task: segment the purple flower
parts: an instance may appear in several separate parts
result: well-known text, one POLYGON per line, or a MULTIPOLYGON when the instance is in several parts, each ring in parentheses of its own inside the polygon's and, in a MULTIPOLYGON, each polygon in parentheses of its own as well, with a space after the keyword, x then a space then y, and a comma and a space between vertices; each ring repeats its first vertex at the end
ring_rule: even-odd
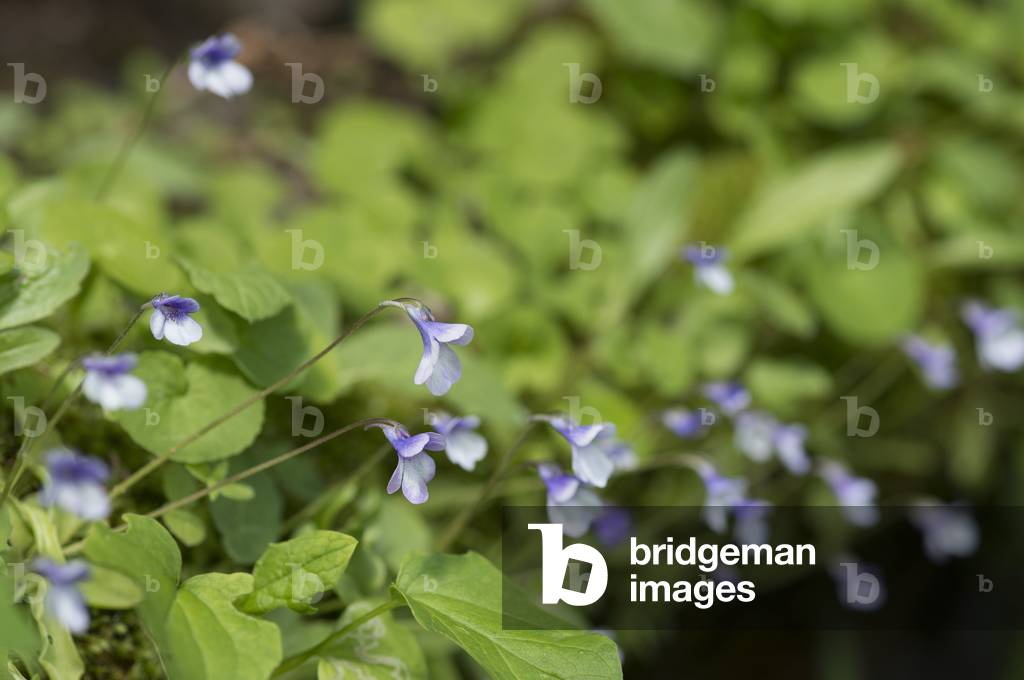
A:
POLYGON ((725 248, 713 246, 702 242, 698 245, 691 245, 686 247, 682 256, 694 266, 694 278, 697 283, 720 295, 726 295, 732 292, 734 285, 733 277, 730 271, 725 267, 724 262, 729 257, 725 248))
POLYGON ((925 551, 931 562, 944 563, 951 557, 967 557, 975 552, 979 543, 978 526, 967 510, 955 505, 921 505, 910 509, 910 520, 922 531, 925 551))
POLYGON ((202 326, 190 316, 201 308, 196 300, 175 295, 168 295, 163 293, 153 298, 151 302, 154 311, 150 319, 150 327, 155 339, 160 340, 165 338, 174 345, 186 346, 201 339, 203 334, 202 326))
POLYGON ((777 456, 782 463, 792 474, 801 475, 806 474, 810 469, 811 465, 810 460, 805 450, 805 444, 807 436, 807 428, 800 424, 781 424, 776 427, 773 438, 774 448, 777 456))
POLYGON ((188 71, 189 80, 198 91, 209 91, 226 99, 248 92, 252 85, 253 77, 249 69, 234 60, 241 51, 241 42, 231 33, 211 37, 191 50, 191 59, 188 71))
POLYGON ((767 517, 773 508, 768 501, 757 499, 744 499, 732 505, 735 520, 734 527, 734 533, 737 541, 742 545, 754 544, 759 545, 767 543, 769 535, 769 529, 767 517))
POLYGON ((472 471, 477 463, 487 455, 488 446, 486 439, 472 430, 479 428, 480 420, 477 416, 454 417, 444 412, 439 412, 432 420, 432 424, 439 433, 445 437, 446 441, 445 451, 449 459, 457 465, 468 471, 472 471))
POLYGON ((420 333, 423 343, 423 353, 414 378, 414 384, 426 384, 430 392, 436 396, 444 395, 461 376, 461 363, 449 344, 466 345, 473 339, 474 333, 472 327, 466 324, 450 324, 436 321, 431 311, 419 301, 404 299, 400 301, 387 301, 382 304, 403 308, 420 333))
POLYGON ((961 311, 963 319, 975 335, 976 347, 979 362, 984 370, 996 370, 1006 372, 1013 372, 1024 366, 1024 331, 1019 324, 1016 313, 1010 310, 992 308, 978 301, 971 301, 964 304, 961 311))
POLYGON ((677 436, 684 439, 696 439, 705 435, 709 426, 713 425, 716 419, 713 413, 702 408, 692 411, 682 408, 666 410, 662 415, 662 423, 677 436))
POLYGON ((775 435, 778 425, 777 421, 769 414, 759 411, 749 411, 738 414, 735 421, 734 439, 736 446, 752 460, 759 462, 766 462, 771 456, 775 441, 775 435))
POLYGON ((903 352, 918 365, 925 383, 928 387, 938 390, 950 389, 958 383, 958 372, 956 366, 956 354, 952 346, 947 344, 931 344, 920 336, 911 335, 904 339, 902 346, 903 352))
POLYGON ((581 425, 566 416, 551 416, 541 415, 533 417, 537 420, 548 423, 568 441, 572 450, 572 464, 574 474, 585 483, 601 488, 605 487, 614 469, 630 467, 634 461, 632 450, 615 437, 616 429, 612 423, 599 423, 591 425, 581 425))
POLYGON ((727 415, 732 417, 749 407, 751 400, 751 394, 738 381, 719 381, 706 384, 703 389, 704 395, 713 402, 727 415))
POLYGON ((55 505, 83 519, 90 520, 98 520, 107 517, 110 511, 110 503, 104 484, 109 476, 109 469, 103 461, 65 449, 57 449, 48 453, 46 459, 48 478, 40 494, 40 503, 47 507, 55 505))
POLYGON ((563 472, 556 464, 545 463, 538 465, 538 471, 547 489, 547 506, 549 522, 562 524, 564 533, 572 537, 577 538, 585 534, 591 525, 604 512, 602 500, 578 478, 563 472))
POLYGON ((852 475, 846 467, 836 461, 823 461, 819 466, 819 472, 824 480, 828 483, 839 503, 844 509, 844 514, 850 523, 860 526, 869 526, 877 522, 878 512, 875 503, 877 488, 873 481, 852 475))
POLYGON ((721 475, 713 465, 705 461, 701 461, 695 468, 705 486, 706 495, 702 512, 702 516, 706 524, 717 533, 724 533, 727 527, 728 512, 732 508, 746 499, 747 482, 740 478, 732 478, 721 475))
POLYGON ((607 546, 615 546, 626 540, 632 527, 632 522, 630 514, 627 510, 618 507, 606 506, 602 512, 594 519, 593 524, 594 531, 601 543, 607 546))
POLYGON ((104 410, 111 411, 123 409, 137 409, 145 402, 147 394, 145 382, 130 374, 137 362, 137 355, 130 353, 113 356, 96 355, 82 359, 82 366, 87 371, 82 385, 85 396, 91 401, 100 405, 104 410))
POLYGON ((427 483, 433 479, 436 471, 435 462, 426 451, 439 451, 445 449, 445 437, 432 431, 411 435, 403 428, 397 425, 375 423, 366 427, 378 427, 382 429, 386 437, 398 454, 398 464, 387 486, 387 493, 392 494, 401 488, 404 496, 413 504, 421 504, 427 501, 429 497, 427 483))
POLYGON ((48 583, 44 604, 49 614, 56 618, 62 625, 75 634, 82 634, 88 629, 90 617, 84 598, 77 588, 78 583, 89 578, 90 573, 87 563, 81 560, 74 560, 66 564, 58 564, 47 558, 37 558, 32 565, 32 570, 44 577, 48 583))

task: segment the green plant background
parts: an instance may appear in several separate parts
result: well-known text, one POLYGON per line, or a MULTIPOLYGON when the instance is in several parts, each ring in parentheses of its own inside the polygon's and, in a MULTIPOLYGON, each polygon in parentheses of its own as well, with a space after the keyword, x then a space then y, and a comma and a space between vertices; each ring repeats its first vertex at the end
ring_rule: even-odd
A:
MULTIPOLYGON (((248 571, 271 543, 316 529, 352 533, 362 546, 330 600, 348 603, 384 592, 409 551, 429 548, 457 512, 476 498, 499 453, 510 446, 531 413, 595 408, 635 448, 645 472, 613 481, 605 496, 622 504, 701 504, 704 494, 694 477, 661 469, 664 454, 687 450, 657 423, 661 408, 697 404, 702 381, 738 377, 750 386, 757 406, 810 427, 810 453, 844 460, 892 496, 923 495, 1012 504, 1021 502, 1021 377, 983 374, 957 308, 968 296, 1024 311, 1024 211, 1021 157, 1024 140, 1024 62, 1019 43, 1024 1, 978 4, 945 0, 638 1, 382 0, 361 4, 349 33, 359 39, 357 56, 303 67, 324 77, 327 96, 317 104, 291 103, 288 72, 276 53, 240 32, 257 81, 253 93, 229 102, 192 91, 180 67, 164 85, 154 118, 105 201, 92 196, 150 95, 144 75, 161 73, 168 59, 142 47, 127 57, 117 86, 52 78, 45 105, 0 103, 0 208, 7 246, 0 256, 0 383, 4 394, 38 404, 70 360, 110 343, 140 303, 163 290, 199 298, 205 338, 185 351, 154 341, 143 323, 128 336, 164 425, 155 432, 142 412, 107 417, 81 402, 35 455, 60 441, 105 458, 121 479, 162 449, 315 353, 349 323, 383 299, 405 295, 423 299, 441 319, 475 326, 461 381, 441 400, 412 384, 420 340, 405 320, 386 315, 373 321, 294 384, 183 453, 123 499, 122 511, 143 512, 291 447, 289 395, 322 408, 329 427, 376 415, 396 418, 418 428, 427 409, 479 415, 492 452, 473 474, 440 460, 429 503, 415 508, 384 493, 392 458, 381 458, 354 484, 345 482, 382 444, 374 431, 340 439, 164 520, 182 546, 181 576, 248 571), (951 341, 957 348, 964 384, 947 395, 927 391, 897 346, 912 331, 951 341), (697 287, 678 249, 701 241, 729 247, 738 289, 724 298, 697 287), (844 394, 872 403, 885 420, 878 437, 846 438, 844 394), (868 272, 846 268, 846 229, 880 244, 880 265, 868 272), (602 96, 594 104, 570 103, 568 62, 601 76, 602 96), (880 97, 868 104, 847 102, 846 62, 878 77, 880 97), (18 238, 37 239, 51 249, 45 272, 20 272, 12 256, 18 238), (601 248, 596 269, 572 269, 569 231, 601 248), (315 240, 324 250, 322 267, 294 268, 292 239, 315 240), (978 408, 994 413, 995 427, 978 427, 978 408)), ((98 677, 150 677, 155 660, 133 613, 99 618, 78 651, 98 677)), ((484 672, 442 636, 418 630, 397 614, 385 622, 436 678, 483 677, 484 672)), ((568 459, 555 437, 531 436, 498 501, 541 504, 544 490, 525 459, 568 459)), ((859 678, 856 649, 841 636, 807 652, 825 678, 859 678)), ((330 630, 332 618, 275 612, 287 654, 308 647, 330 630)), ((474 517, 460 544, 497 561, 498 502, 474 517)), ((652 636, 622 634, 627 669, 651 667, 666 652, 652 636)), ((725 470, 751 470, 723 432, 700 444, 725 470)), ((762 487, 795 503, 829 502, 820 481, 762 487)), ((13 432, 12 404, 6 399, 2 432, 13 432)), ((195 584, 224 593, 245 584, 195 584)))

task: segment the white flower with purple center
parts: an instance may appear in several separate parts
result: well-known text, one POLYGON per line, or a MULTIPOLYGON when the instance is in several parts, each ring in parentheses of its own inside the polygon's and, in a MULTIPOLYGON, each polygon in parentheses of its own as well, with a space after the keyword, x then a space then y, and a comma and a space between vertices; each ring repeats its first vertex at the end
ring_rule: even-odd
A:
POLYGON ((467 345, 473 339, 474 333, 473 328, 466 324, 450 324, 436 321, 430 309, 418 301, 409 299, 387 301, 381 304, 403 308, 420 333, 423 343, 423 353, 414 378, 414 384, 426 384, 430 392, 436 396, 443 396, 461 376, 461 365, 458 357, 449 345, 467 345))
POLYGON ((709 427, 714 424, 716 419, 713 413, 702 408, 694 411, 683 408, 677 408, 664 411, 661 418, 663 425, 677 436, 683 439, 696 439, 706 435, 709 427))
POLYGON ((706 493, 704 505, 702 511, 702 517, 707 525, 718 534, 726 531, 729 510, 746 499, 747 482, 740 478, 732 478, 721 475, 713 465, 705 461, 701 461, 695 469, 704 484, 706 493))
POLYGON ((81 363, 86 372, 82 385, 83 392, 89 400, 100 405, 106 411, 138 409, 146 401, 147 389, 143 381, 130 373, 137 364, 137 355, 129 353, 113 356, 98 355, 84 358, 81 363))
POLYGON ((188 77, 193 86, 200 91, 209 91, 216 95, 228 99, 234 96, 244 94, 250 90, 253 82, 253 76, 249 69, 235 61, 241 50, 241 42, 231 33, 211 37, 191 50, 188 77))
POLYGON ((972 555, 977 549, 980 540, 977 524, 967 510, 956 505, 922 504, 910 510, 910 520, 922 531, 925 553, 932 562, 944 563, 951 557, 966 557, 972 555))
POLYGON ((398 464, 387 486, 387 493, 392 494, 401 489, 407 500, 415 505, 425 503, 429 497, 427 485, 436 474, 436 463, 426 451, 442 451, 445 447, 445 437, 432 431, 411 435, 403 427, 396 425, 375 423, 367 427, 380 427, 398 455, 398 464))
POLYGON ((445 452, 450 460, 457 465, 468 471, 472 471, 477 463, 486 456, 488 449, 487 440, 474 430, 480 426, 480 419, 475 416, 454 417, 444 412, 439 412, 434 417, 431 424, 446 440, 445 452))
POLYGON ((705 397, 715 403, 726 415, 733 417, 748 408, 751 402, 751 395, 742 384, 737 381, 716 381, 704 385, 703 390, 705 397))
POLYGON ((598 423, 591 425, 579 425, 567 416, 534 416, 535 419, 549 424, 568 441, 571 447, 573 473, 583 482, 601 488, 605 487, 612 473, 618 468, 627 468, 634 464, 634 457, 631 449, 616 438, 616 427, 610 423, 598 423))
POLYGON ((774 431, 773 440, 773 445, 778 458, 790 473, 798 475, 806 474, 810 470, 811 462, 806 452, 805 447, 807 435, 807 428, 800 424, 779 424, 774 431))
POLYGON ((728 295, 734 288, 734 281, 731 273, 724 264, 729 255, 724 248, 701 243, 702 244, 686 246, 682 256, 694 266, 694 278, 697 283, 720 295, 728 295))
POLYGON ((150 328, 155 339, 160 340, 165 338, 174 345, 186 346, 202 339, 203 331, 201 325, 190 316, 201 308, 196 300, 176 295, 168 295, 162 293, 152 299, 150 303, 154 311, 150 319, 150 328))
POLYGON ((575 538, 583 536, 588 530, 592 523, 600 517, 604 510, 602 500, 577 477, 563 472, 557 465, 549 463, 538 464, 538 472, 545 485, 547 492, 547 510, 550 523, 562 524, 564 533, 575 538))
POLYGON ((44 605, 48 613, 55 618, 66 628, 74 634, 82 634, 89 628, 90 616, 83 596, 78 589, 77 584, 89 578, 90 572, 87 563, 81 560, 74 560, 66 564, 58 564, 47 558, 38 558, 32 564, 32 570, 45 578, 48 584, 44 605))
POLYGON ((877 487, 874 482, 868 479, 852 475, 846 467, 836 461, 824 461, 819 466, 819 473, 830 487, 838 502, 843 508, 846 519, 856 526, 869 526, 875 523, 878 517, 878 511, 875 505, 875 498, 877 494, 877 487))
POLYGON ((103 461, 65 449, 50 451, 46 457, 48 478, 39 496, 40 503, 46 507, 55 505, 85 520, 99 520, 108 516, 110 511, 110 501, 104 484, 109 477, 109 468, 103 461))
POLYGON ((778 423, 775 418, 768 414, 760 411, 748 411, 738 414, 735 421, 734 442, 737 447, 752 460, 758 462, 764 462, 770 459, 773 450, 778 423))
POLYGON ((971 301, 964 304, 961 311, 963 319, 975 335, 976 349, 979 362, 984 369, 1011 372, 1017 371, 1024 363, 1024 328, 1021 327, 1016 313, 1010 310, 992 308, 978 301, 971 301))
POLYGON ((956 385, 959 377, 956 365, 956 353, 952 346, 947 344, 932 344, 920 336, 912 335, 904 339, 902 346, 904 352, 919 368, 925 384, 931 389, 940 390, 950 389, 956 385))

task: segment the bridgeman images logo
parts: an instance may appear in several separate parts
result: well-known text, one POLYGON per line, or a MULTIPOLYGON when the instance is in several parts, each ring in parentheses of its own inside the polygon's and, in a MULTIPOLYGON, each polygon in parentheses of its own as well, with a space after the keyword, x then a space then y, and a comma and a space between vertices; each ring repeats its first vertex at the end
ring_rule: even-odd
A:
POLYGON ((541 532, 542 540, 542 603, 547 604, 557 604, 561 601, 573 606, 580 607, 588 606, 596 602, 605 592, 608 582, 608 570, 606 561, 599 551, 589 545, 576 543, 563 547, 563 524, 530 523, 527 528, 541 532), (588 563, 592 567, 583 592, 567 589, 562 586, 571 560, 588 563))

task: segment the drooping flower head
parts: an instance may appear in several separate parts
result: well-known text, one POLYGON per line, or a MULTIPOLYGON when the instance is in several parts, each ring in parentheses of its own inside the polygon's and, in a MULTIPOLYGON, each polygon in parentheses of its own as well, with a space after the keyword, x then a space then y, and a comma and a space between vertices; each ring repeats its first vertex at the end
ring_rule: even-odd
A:
POLYGON ((811 463, 805 449, 805 444, 807 436, 807 429, 803 424, 779 424, 775 429, 773 439, 774 448, 778 458, 790 473, 798 475, 806 474, 810 469, 811 463))
POLYGON ((194 87, 200 91, 208 91, 226 99, 249 92, 254 78, 249 69, 235 61, 241 50, 241 43, 232 33, 211 37, 191 50, 188 77, 194 87))
POLYGON ((616 468, 630 468, 634 460, 632 450, 616 438, 616 427, 610 423, 598 423, 590 425, 581 425, 565 415, 536 415, 534 419, 549 424, 568 441, 571 447, 573 472, 583 482, 601 488, 605 487, 609 478, 616 468))
POLYGON ((427 432, 411 435, 401 426, 393 424, 374 423, 366 427, 380 427, 398 455, 398 464, 387 486, 387 493, 392 494, 401 489, 407 500, 414 504, 421 504, 427 501, 429 497, 427 483, 432 480, 436 472, 435 462, 426 451, 442 451, 445 447, 445 437, 435 432, 427 432))
POLYGON ((587 532, 591 525, 603 512, 603 503, 594 491, 589 488, 576 476, 563 472, 557 465, 550 463, 542 463, 537 466, 538 472, 547 489, 547 509, 550 522, 562 524, 564 533, 575 538, 581 537, 587 532))
POLYGON ((910 520, 922 531, 925 551, 931 562, 944 563, 951 557, 967 557, 975 552, 979 543, 979 534, 976 522, 965 508, 954 505, 932 504, 923 504, 911 509, 910 520))
POLYGON ((718 381, 705 384, 703 390, 705 396, 719 407, 726 415, 733 417, 748 408, 751 402, 751 395, 739 381, 718 381))
POLYGON ((472 471, 477 463, 486 456, 488 449, 487 440, 474 430, 480 426, 480 419, 475 416, 454 417, 444 412, 438 412, 433 418, 431 424, 446 440, 445 452, 450 460, 457 465, 468 471, 472 471))
POLYGON ((87 563, 81 560, 74 560, 66 564, 58 564, 47 558, 38 558, 32 564, 32 570, 41 575, 48 583, 44 604, 47 611, 72 633, 79 634, 85 633, 89 626, 90 617, 84 598, 78 589, 77 584, 89 578, 90 572, 87 563))
POLYGON ((203 332, 201 325, 190 316, 201 308, 195 299, 161 293, 152 299, 150 303, 154 311, 150 319, 150 328, 155 339, 160 340, 165 338, 174 345, 185 346, 198 341, 202 338, 203 332))
POLYGON ((683 439, 696 439, 704 436, 710 426, 714 424, 716 419, 712 412, 703 408, 693 411, 683 408, 665 410, 662 415, 662 424, 677 436, 683 439))
POLYGON ((947 344, 932 344, 920 336, 912 335, 904 339, 902 346, 904 353, 917 364, 926 385, 930 388, 936 390, 945 390, 954 387, 957 383, 959 378, 956 364, 956 353, 952 346, 947 344))
POLYGON ((694 278, 697 283, 720 295, 726 295, 732 292, 734 285, 733 276, 724 263, 728 258, 728 254, 725 248, 713 246, 704 243, 686 246, 682 256, 694 266, 694 278))
POLYGON ((104 485, 109 476, 109 468, 104 462, 96 458, 82 455, 67 449, 57 449, 47 453, 46 460, 48 478, 40 494, 40 503, 47 507, 55 505, 85 520, 98 520, 107 517, 110 511, 110 502, 104 485))
POLYGON ((979 362, 984 370, 994 370, 1006 372, 1013 372, 1024 366, 1024 329, 1020 326, 1018 317, 1013 311, 993 308, 978 301, 971 301, 964 304, 961 311, 963 320, 971 329, 975 336, 977 354, 979 362))
POLYGON ((100 405, 104 410, 111 411, 123 409, 137 409, 145 402, 147 393, 146 385, 143 381, 130 373, 137 363, 137 356, 131 352, 114 356, 96 355, 82 359, 82 366, 87 371, 82 386, 85 396, 91 401, 100 405))
POLYGON ((695 467, 696 471, 704 484, 706 493, 702 516, 706 524, 717 533, 724 533, 727 527, 728 513, 736 505, 744 501, 747 489, 747 482, 740 478, 733 478, 724 476, 710 463, 706 461, 700 461, 695 467))
POLYGON ((851 523, 858 526, 869 526, 875 523, 878 517, 878 511, 875 505, 875 498, 877 494, 877 487, 874 482, 868 479, 852 475, 846 467, 835 461, 822 461, 819 466, 819 472, 831 489, 844 510, 844 514, 851 523))
POLYGON ((430 392, 436 396, 444 395, 461 376, 461 363, 449 344, 466 345, 472 340, 474 333, 473 328, 466 324, 450 324, 436 321, 430 309, 417 300, 403 298, 398 300, 390 300, 381 304, 399 307, 405 311, 420 333, 423 343, 423 354, 414 377, 414 384, 426 384, 430 392))

